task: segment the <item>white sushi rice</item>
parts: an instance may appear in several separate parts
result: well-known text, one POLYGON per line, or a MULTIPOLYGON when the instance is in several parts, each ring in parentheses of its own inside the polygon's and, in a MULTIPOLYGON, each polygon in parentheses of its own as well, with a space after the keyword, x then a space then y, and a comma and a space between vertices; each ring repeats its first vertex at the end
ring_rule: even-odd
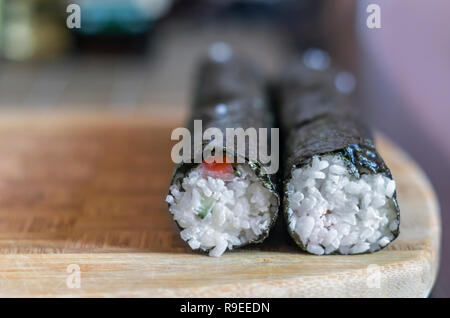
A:
POLYGON ((271 217, 271 209, 275 208, 276 198, 258 179, 253 171, 245 164, 238 164, 236 169, 240 172, 240 176, 228 181, 203 175, 198 169, 194 169, 182 180, 181 184, 175 184, 170 187, 170 192, 166 200, 169 204, 170 211, 181 228, 181 238, 187 242, 192 249, 209 250, 209 255, 217 257, 222 255, 226 250, 247 243, 256 239, 265 231, 269 230, 271 217), (198 215, 198 211, 205 197, 214 199, 213 209, 203 219, 198 215))
POLYGON ((375 251, 385 246, 394 239, 392 232, 397 229, 399 225, 392 199, 396 186, 394 181, 381 174, 363 174, 359 178, 349 173, 344 160, 340 155, 326 155, 321 158, 317 156, 313 157, 311 164, 293 171, 291 180, 287 186, 289 204, 288 217, 290 229, 297 234, 308 252, 319 255, 337 252, 344 254, 356 254, 371 251, 375 251))

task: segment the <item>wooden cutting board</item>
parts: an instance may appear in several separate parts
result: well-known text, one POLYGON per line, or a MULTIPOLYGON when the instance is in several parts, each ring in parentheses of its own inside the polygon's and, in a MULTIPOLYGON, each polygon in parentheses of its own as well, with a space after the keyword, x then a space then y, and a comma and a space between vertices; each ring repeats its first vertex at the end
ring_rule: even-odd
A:
POLYGON ((101 297, 120 296, 255 297, 415 296, 420 297, 428 295, 436 277, 439 256, 440 228, 439 210, 434 192, 425 175, 411 159, 386 139, 378 138, 378 147, 396 177, 401 211, 401 236, 385 250, 374 254, 351 256, 314 256, 299 252, 279 225, 268 241, 259 247, 227 253, 220 258, 213 258, 191 251, 181 239, 164 202, 173 166, 170 157, 170 132, 178 123, 156 120, 148 116, 61 115, 43 116, 24 115, 0 118, 0 296, 64 296, 101 297))

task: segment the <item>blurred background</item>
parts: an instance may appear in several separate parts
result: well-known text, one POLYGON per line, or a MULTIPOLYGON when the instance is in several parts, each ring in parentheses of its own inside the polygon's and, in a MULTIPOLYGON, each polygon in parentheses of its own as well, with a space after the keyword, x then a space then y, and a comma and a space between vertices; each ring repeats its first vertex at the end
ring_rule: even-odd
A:
POLYGON ((355 74, 357 103, 371 124, 404 148, 425 170, 437 191, 440 201, 444 231, 443 238, 441 268, 432 297, 450 297, 450 234, 445 230, 449 227, 450 191, 450 107, 450 1, 444 0, 405 0, 169 0, 71 0, 0 0, 0 108, 2 112, 59 112, 98 111, 126 113, 146 113, 157 118, 182 121, 188 112, 193 64, 213 42, 226 42, 259 62, 269 74, 274 74, 290 59, 308 46, 320 47, 329 51, 334 61, 355 74), (367 7, 372 2, 381 6, 381 29, 369 29, 366 25, 367 7), (66 25, 68 4, 79 4, 81 9, 81 28, 68 29, 66 25))

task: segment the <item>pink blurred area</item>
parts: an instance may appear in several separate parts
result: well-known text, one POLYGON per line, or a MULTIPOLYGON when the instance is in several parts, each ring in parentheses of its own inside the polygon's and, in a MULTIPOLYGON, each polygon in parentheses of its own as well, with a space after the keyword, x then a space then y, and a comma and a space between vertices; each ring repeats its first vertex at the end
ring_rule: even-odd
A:
MULTIPOLYGON (((443 230, 440 273, 432 293, 433 297, 447 297, 450 293, 450 270, 447 265, 450 261, 450 216, 447 212, 450 208, 450 49, 450 0, 398 0, 392 1, 384 0, 363 0, 357 2, 355 31, 358 50, 359 87, 360 102, 367 117, 373 125, 403 147, 424 169, 436 189, 441 207, 442 223, 443 230), (367 13, 366 8, 371 3, 378 3, 381 9, 381 29, 369 29, 366 24, 367 13)), ((347 4, 351 1, 341 1, 347 4)))
MULTIPOLYGON (((442 0, 430 0, 424 5, 424 0, 397 0, 393 1, 370 1, 372 3, 378 2, 382 9, 382 29, 369 29, 360 25, 366 21, 360 21, 359 28, 359 38, 367 54, 377 68, 379 72, 383 74, 395 90, 404 98, 403 111, 410 113, 427 136, 445 152, 446 157, 450 159, 450 126, 448 122, 450 118, 450 1, 442 0)), ((360 10, 365 8, 364 4, 370 2, 363 0, 360 4, 360 10)))

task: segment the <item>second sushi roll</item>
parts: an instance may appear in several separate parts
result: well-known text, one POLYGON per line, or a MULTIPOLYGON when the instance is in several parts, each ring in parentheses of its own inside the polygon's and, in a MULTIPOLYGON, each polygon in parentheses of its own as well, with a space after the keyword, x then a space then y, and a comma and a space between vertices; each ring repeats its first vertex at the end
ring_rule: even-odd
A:
POLYGON ((400 214, 396 196, 396 185, 388 168, 374 146, 373 137, 369 129, 355 108, 350 106, 349 98, 341 91, 344 87, 336 80, 349 75, 337 72, 325 63, 315 63, 326 60, 326 52, 316 50, 314 59, 300 61, 291 65, 283 75, 277 86, 277 97, 280 108, 280 120, 286 142, 284 151, 283 196, 283 209, 290 235, 303 250, 313 254, 355 254, 375 252, 385 247, 399 235, 400 214))

